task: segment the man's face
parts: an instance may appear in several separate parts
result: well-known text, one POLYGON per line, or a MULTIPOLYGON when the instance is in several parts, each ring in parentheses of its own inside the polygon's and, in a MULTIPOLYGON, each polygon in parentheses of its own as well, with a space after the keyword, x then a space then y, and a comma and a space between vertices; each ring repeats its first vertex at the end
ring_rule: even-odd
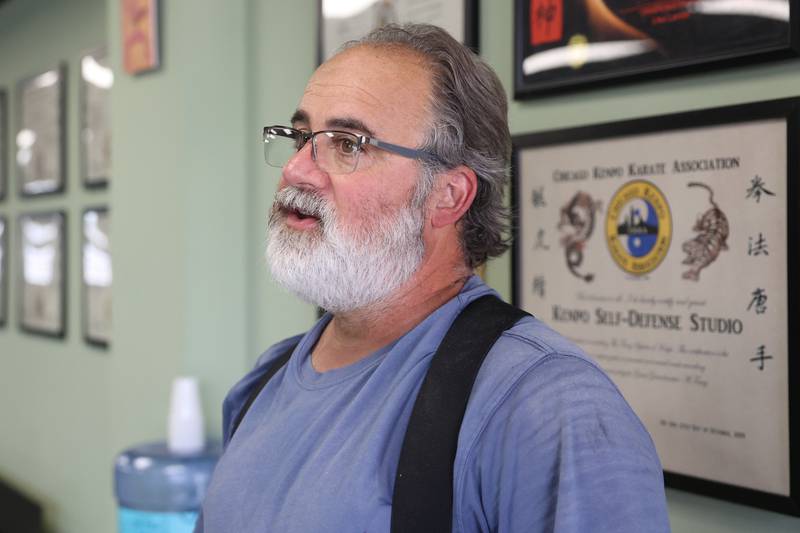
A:
MULTIPOLYGON (((420 178, 420 162, 367 146, 359 156, 358 168, 352 173, 340 175, 324 172, 312 159, 309 143, 284 166, 270 223, 268 254, 274 278, 302 297, 335 311, 344 311, 371 303, 406 281, 418 266, 424 251, 421 236, 425 226, 423 208, 410 205, 420 178)), ((365 135, 409 147, 420 146, 429 123, 428 106, 430 75, 420 60, 409 52, 361 46, 344 52, 319 68, 308 84, 293 122, 294 127, 305 130, 337 129, 365 135)))
MULTIPOLYGON (((295 116, 294 127, 306 130, 337 129, 365 135, 408 147, 419 147, 429 124, 428 99, 430 91, 430 74, 417 56, 402 50, 361 46, 341 53, 319 68, 308 83, 295 116)), ((420 162, 367 146, 363 148, 356 171, 345 175, 328 174, 320 170, 311 159, 311 146, 307 146, 284 167, 279 188, 291 185, 312 189, 333 202, 344 226, 354 230, 370 222, 369 218, 380 213, 392 212, 408 201, 420 172, 420 162)), ((290 215, 286 223, 299 230, 313 229, 311 222, 300 224, 290 215)))

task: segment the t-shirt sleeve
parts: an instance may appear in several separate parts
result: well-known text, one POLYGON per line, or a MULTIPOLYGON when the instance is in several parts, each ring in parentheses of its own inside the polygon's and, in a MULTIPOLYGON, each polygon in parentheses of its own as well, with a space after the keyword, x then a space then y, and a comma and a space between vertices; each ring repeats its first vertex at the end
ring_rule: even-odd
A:
POLYGON ((462 509, 454 514, 462 522, 454 530, 469 531, 587 533, 669 532, 661 466, 650 436, 609 378, 591 363, 577 356, 550 354, 537 362, 520 377, 488 419, 468 457, 462 487, 462 509))

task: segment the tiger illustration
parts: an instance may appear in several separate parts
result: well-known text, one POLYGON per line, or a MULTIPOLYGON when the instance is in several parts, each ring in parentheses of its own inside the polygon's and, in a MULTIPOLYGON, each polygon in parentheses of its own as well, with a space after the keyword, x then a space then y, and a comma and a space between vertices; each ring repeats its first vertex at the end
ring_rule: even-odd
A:
POLYGON ((688 187, 701 187, 709 191, 709 201, 712 207, 703 213, 697 220, 692 229, 699 234, 683 243, 682 250, 688 255, 681 264, 690 265, 690 269, 682 274, 682 278, 694 281, 699 281, 700 271, 707 267, 717 259, 721 251, 728 249, 727 242, 729 235, 729 225, 727 217, 715 202, 713 190, 705 184, 697 182, 689 182, 688 187))

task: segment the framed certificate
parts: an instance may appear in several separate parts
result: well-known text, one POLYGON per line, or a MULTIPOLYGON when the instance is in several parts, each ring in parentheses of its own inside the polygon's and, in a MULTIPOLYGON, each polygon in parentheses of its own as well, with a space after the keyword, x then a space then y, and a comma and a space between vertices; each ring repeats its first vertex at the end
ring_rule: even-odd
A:
POLYGON ((796 17, 800 4, 799 0, 573 0, 515 0, 515 98, 520 99, 567 88, 592 87, 600 83, 639 80, 649 77, 783 57, 797 56, 800 49, 796 17))
POLYGON ((800 515, 800 346, 792 318, 798 310, 798 285, 792 281, 798 266, 798 221, 796 217, 800 100, 795 98, 515 137, 514 204, 519 216, 514 243, 514 295, 516 303, 567 336, 594 358, 616 383, 653 437, 670 486, 790 514, 800 515))
POLYGON ((8 187, 8 177, 7 146, 8 140, 8 106, 7 93, 5 89, 0 88, 0 200, 4 199, 7 193, 8 187))
POLYGON ((342 44, 362 37, 374 29, 389 23, 405 23, 414 22, 434 24, 443 28, 459 41, 476 50, 479 44, 478 35, 478 0, 318 0, 319 10, 319 43, 318 58, 320 63, 330 58, 342 44))
POLYGON ((19 233, 21 272, 20 283, 20 321, 22 330, 28 332, 46 336, 61 337, 65 336, 65 214, 61 212, 47 212, 49 213, 24 214, 19 217, 19 233))
POLYGON ((7 220, 4 216, 0 216, 0 327, 5 326, 8 319, 8 248, 9 244, 8 233, 8 224, 7 220))
POLYGON ((81 117, 80 121, 81 159, 82 173, 84 185, 91 188, 106 186, 110 180, 111 168, 110 92, 114 81, 114 75, 109 64, 105 49, 100 49, 85 55, 81 58, 81 117))
POLYGON ((18 89, 19 98, 18 117, 19 125, 16 136, 16 158, 21 194, 27 196, 63 192, 65 183, 65 162, 66 158, 65 139, 65 66, 61 66, 20 82, 18 89))
POLYGON ((107 208, 92 208, 84 211, 82 219, 82 281, 83 303, 83 323, 84 337, 88 343, 107 347, 111 339, 112 268, 109 212, 107 208))

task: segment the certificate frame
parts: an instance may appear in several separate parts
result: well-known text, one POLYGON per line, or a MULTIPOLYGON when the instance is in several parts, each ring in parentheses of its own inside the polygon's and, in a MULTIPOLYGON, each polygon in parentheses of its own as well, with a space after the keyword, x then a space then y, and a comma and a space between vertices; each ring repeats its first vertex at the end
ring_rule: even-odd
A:
POLYGON ((5 88, 0 87, 0 201, 4 200, 7 194, 8 186, 8 163, 7 159, 8 149, 8 109, 7 92, 5 88))
POLYGON ((15 158, 20 196, 27 197, 57 194, 64 192, 66 184, 67 161, 66 138, 66 65, 62 63, 51 69, 20 81, 18 85, 17 114, 17 128, 15 158), (42 116, 47 110, 49 104, 49 114, 42 116))
MULTIPOLYGON (((611 143, 619 143, 620 149, 632 154, 650 153, 653 145, 658 140, 664 141, 662 137, 675 134, 683 136, 696 134, 698 136, 704 135, 703 130, 707 128, 729 128, 731 132, 737 132, 743 128, 752 127, 761 127, 762 124, 766 124, 776 132, 776 136, 783 136, 779 143, 784 145, 774 150, 774 154, 786 154, 782 156, 774 156, 774 168, 785 169, 786 183, 781 185, 781 190, 785 191, 785 198, 777 201, 775 196, 763 197, 778 202, 771 204, 779 207, 781 202, 785 202, 786 215, 781 224, 776 225, 782 232, 785 228, 785 241, 779 239, 775 242, 770 243, 775 249, 772 257, 780 257, 772 265, 779 270, 785 268, 785 276, 781 281, 785 282, 786 291, 785 310, 784 316, 786 327, 781 329, 782 318, 768 324, 769 328, 761 329, 760 323, 754 322, 753 330, 758 330, 760 335, 776 341, 772 344, 784 346, 781 342, 785 341, 786 351, 785 355, 786 363, 785 367, 776 363, 775 368, 777 382, 781 384, 780 391, 786 390, 786 394, 775 392, 776 396, 780 396, 775 405, 770 405, 775 409, 767 413, 787 413, 786 419, 778 415, 765 414, 764 418, 771 418, 770 422, 781 429, 780 434, 786 436, 787 454, 780 458, 760 458, 747 468, 760 469, 765 466, 781 473, 782 479, 786 484, 786 488, 781 491, 764 490, 751 484, 738 482, 736 483, 721 481, 716 475, 712 476, 700 473, 685 465, 697 465, 698 458, 702 459, 704 451, 691 446, 672 446, 673 450, 677 448, 678 452, 670 452, 679 455, 672 469, 668 464, 664 464, 664 474, 666 484, 671 487, 692 492, 778 512, 795 516, 800 516, 800 357, 796 354, 800 346, 800 337, 796 329, 790 326, 796 321, 800 307, 800 284, 794 281, 790 273, 795 272, 800 265, 800 261, 798 257, 798 238, 800 238, 800 221, 791 215, 796 208, 799 199, 796 179, 800 174, 800 160, 797 147, 800 140, 800 98, 788 98, 784 99, 760 102, 724 107, 666 115, 595 125, 529 134, 518 135, 513 138, 513 159, 512 170, 513 174, 512 187, 512 203, 515 214, 513 229, 512 260, 512 286, 513 300, 516 305, 529 310, 547 322, 552 323, 554 328, 574 332, 578 328, 587 335, 582 338, 587 339, 592 336, 592 332, 597 332, 603 325, 598 325, 599 313, 595 305, 610 305, 613 309, 614 304, 584 304, 588 311, 583 324, 578 322, 578 313, 580 320, 584 319, 581 310, 569 311, 574 314, 564 314, 564 308, 555 302, 565 294, 572 294, 573 302, 578 302, 582 299, 581 293, 582 291, 587 301, 593 298, 601 298, 601 296, 596 296, 584 287, 591 286, 585 279, 597 272, 587 267, 588 261, 581 266, 575 266, 582 263, 575 258, 585 259, 583 255, 570 258, 568 244, 563 237, 563 233, 559 233, 560 241, 554 237, 542 240, 540 250, 534 251, 539 245, 539 234, 534 241, 532 234, 535 230, 531 213, 535 211, 537 198, 540 202, 539 206, 545 205, 544 202, 548 200, 553 204, 546 213, 553 215, 558 207, 563 205, 561 201, 552 201, 556 195, 557 187, 561 187, 565 184, 590 192, 597 203, 588 204, 584 201, 584 205, 596 205, 591 209, 596 209, 599 214, 599 222, 590 224, 595 228, 595 238, 591 240, 587 239, 581 243, 581 252, 586 254, 593 253, 593 257, 598 259, 592 265, 607 262, 611 267, 602 267, 611 270, 603 270, 599 272, 618 272, 618 265, 612 265, 616 262, 613 248, 613 241, 609 233, 613 234, 615 227, 608 224, 604 227, 602 222, 604 218, 602 213, 605 212, 605 220, 615 220, 614 225, 618 219, 613 219, 611 214, 616 205, 614 201, 618 196, 630 183, 638 181, 639 177, 630 174, 639 167, 629 167, 624 171, 624 175, 616 177, 613 186, 608 187, 606 196, 596 194, 598 184, 593 179, 603 179, 607 177, 595 172, 595 167, 587 166, 592 164, 589 158, 592 154, 596 155, 602 147, 615 146, 611 143), (545 272, 548 267, 544 266, 550 261, 555 264, 557 255, 566 280, 557 285, 557 289, 547 289, 550 296, 545 297, 544 288, 544 279, 540 278, 541 282, 540 287, 541 291, 539 295, 534 294, 536 287, 536 277, 530 275, 532 265, 537 262, 539 272, 545 272), (563 169, 549 166, 554 161, 558 161, 567 157, 574 162, 574 169, 566 173, 562 172, 563 169), (563 266, 566 258, 567 267, 574 271, 570 274, 563 266), (781 461, 785 461, 789 467, 785 470, 783 469, 781 461), (781 134, 783 124, 785 124, 785 135, 781 134), (583 168, 587 169, 588 175, 583 176, 583 168), (540 302, 535 304, 535 299, 540 297, 540 302), (605 240, 605 252, 603 249, 603 240, 605 240), (544 193, 550 194, 546 200, 544 193), (785 477, 788 469, 788 479, 785 477), (765 331, 771 334, 766 336, 765 331), (546 174, 552 170, 552 174, 546 174), (546 187, 542 190, 540 186, 546 187), (541 185, 547 183, 551 185, 541 185), (772 335, 776 331, 776 335, 772 335)), ((678 235, 678 222, 671 222, 673 228, 671 237, 672 243, 667 245, 665 252, 667 259, 658 259, 664 263, 657 263, 655 268, 661 268, 663 272, 670 273, 671 278, 678 279, 678 283, 691 283, 690 276, 684 274, 683 278, 689 279, 680 280, 681 274, 673 270, 680 267, 682 273, 687 269, 685 262, 669 271, 670 265, 677 265, 681 258, 681 254, 689 254, 686 248, 688 240, 687 229, 691 224, 691 220, 698 215, 696 225, 700 225, 699 213, 683 204, 673 201, 669 211, 665 211, 666 216, 671 216, 673 221, 683 219, 684 234, 678 235), (677 257, 669 258, 669 254, 676 254, 677 257), (680 244, 683 243, 683 252, 680 244)), ((625 275, 617 276, 612 282, 609 277, 602 279, 588 280, 596 282, 592 287, 598 295, 598 290, 602 288, 612 291, 617 290, 619 286, 616 280, 621 279, 623 283, 639 283, 640 293, 644 294, 646 289, 669 291, 670 287, 665 286, 647 285, 645 281, 636 280, 646 280, 650 274, 646 274, 640 277, 636 275, 625 273, 625 275)), ((661 188, 665 190, 669 185, 668 179, 693 179, 697 176, 701 177, 711 175, 707 180, 724 175, 722 170, 703 173, 699 172, 692 175, 682 175, 678 178, 674 178, 672 174, 683 167, 673 167, 668 166, 663 174, 665 177, 658 181, 654 179, 651 184, 655 184, 655 189, 661 188)), ((603 348, 597 347, 603 343, 599 341, 600 336, 588 341, 584 348, 591 357, 603 357, 604 362, 600 365, 605 367, 605 360, 614 357, 605 357, 599 354, 619 354, 621 349, 613 340, 603 348), (597 351, 598 355, 594 356, 593 351, 597 351)), ((746 414, 730 411, 732 408, 724 402, 710 402, 702 408, 713 409, 717 420, 729 420, 738 416, 744 421, 746 414)), ((654 434, 654 440, 659 448, 659 440, 654 430, 664 433, 665 428, 654 428, 655 424, 647 425, 647 413, 643 413, 636 409, 636 405, 648 404, 646 399, 629 396, 625 389, 621 387, 628 400, 643 420, 649 431, 654 434)), ((728 387, 736 386, 743 388, 738 394, 730 397, 739 400, 745 396, 744 390, 750 385, 733 381, 741 370, 735 369, 714 377, 721 377, 719 381, 728 387)), ((728 267, 719 266, 712 274, 705 273, 705 284, 712 286, 724 277, 724 271, 728 268, 743 269, 747 267, 739 267, 736 263, 726 259, 728 267)), ((751 368, 758 363, 755 358, 750 358, 748 363, 747 357, 752 355, 749 351, 750 343, 746 354, 744 346, 735 346, 730 355, 735 361, 742 361, 744 366, 751 368)), ((618 329, 613 329, 613 336, 628 334, 628 340, 635 339, 638 334, 640 339, 645 335, 655 335, 649 331, 642 333, 638 331, 631 333, 626 333, 633 331, 630 321, 623 318, 622 323, 618 329)), ((731 246, 723 252, 717 252, 724 254, 742 254, 746 257, 754 250, 750 247, 751 241, 745 241, 743 246, 731 246)), ((673 413, 673 420, 693 420, 698 414, 686 408, 686 412, 679 412, 673 413)), ((730 235, 734 235, 735 230, 739 232, 737 236, 737 243, 741 244, 744 235, 741 229, 747 227, 750 234, 751 228, 742 224, 740 219, 737 226, 730 225, 730 235)), ((574 205, 570 202, 564 204, 561 208, 559 224, 575 222, 569 218, 565 218, 566 214, 573 215, 570 211, 565 212, 566 206, 574 205)), ((738 215, 738 210, 731 208, 730 201, 725 208, 731 220, 737 221, 736 216, 745 217, 749 215, 738 215)), ((734 187, 731 181, 730 191, 728 195, 736 194, 745 197, 745 187, 734 187)), ((724 301, 725 293, 743 290, 738 286, 728 291, 724 286, 720 292, 720 301, 724 301)), ((686 322, 681 322, 684 325, 680 334, 684 337, 674 337, 681 340, 690 334, 686 322)), ((747 189, 746 205, 752 205, 754 199, 751 195, 751 189, 747 189)), ((694 188, 692 194, 703 199, 705 195, 700 193, 701 188, 694 188)), ((664 154, 669 153, 672 145, 665 141, 663 146, 664 154)), ((708 431, 708 428, 691 427, 686 431, 708 431)), ((567 196, 563 195, 564 189, 562 189, 560 198, 569 198, 572 192, 567 189, 567 196)), ((678 428, 684 429, 684 423, 678 423, 674 434, 678 435, 678 428)), ((672 421, 666 421, 662 419, 660 425, 669 424, 672 432, 672 421)), ((716 181, 715 189, 722 193, 722 189, 716 181)), ((778 300, 777 306, 780 306, 782 301, 781 296, 775 296, 778 300)), ((748 433, 747 439, 752 437, 757 441, 758 437, 748 433)), ((692 437, 705 444, 709 441, 703 441, 698 437, 692 437)), ((747 316, 758 316, 747 310, 747 316)), ((655 283, 658 278, 654 275, 650 278, 655 283)), ((761 363, 761 370, 765 369, 763 357, 761 363)), ((773 177, 772 184, 781 180, 773 177)), ((765 217, 780 216, 767 213, 765 217)), ((636 351, 636 357, 641 357, 640 353, 647 353, 636 351)), ((643 396, 655 394, 654 392, 646 392, 643 396)), ((545 212, 537 211, 540 217, 545 212)), ((551 224, 552 229, 556 229, 556 224, 551 224)), ((625 289, 620 289, 618 293, 622 294, 625 289)), ((689 385, 682 384, 688 391, 689 385)), ((755 178, 747 183, 755 183, 755 178)), ((552 220, 544 216, 542 220, 552 220)), ((773 437, 780 441, 783 437, 773 437)), ((683 439, 689 437, 679 436, 678 438, 683 439)), ((683 187, 683 181, 677 185, 683 187)), ((573 201, 577 197, 577 192, 573 197, 573 201)), ((756 370, 752 374, 760 375, 756 370)), ((680 440, 681 445, 687 441, 680 440)), ((606 157, 617 157, 613 154, 606 157)), ((712 259, 710 270, 715 259, 712 259)), ((630 290, 626 298, 630 298, 630 290)), ((638 155, 634 155, 630 158, 639 157, 638 155)), ((686 288, 687 293, 692 288, 686 288)), ((713 465, 707 468, 715 469, 713 465)), ((584 223, 582 227, 589 227, 584 223)), ((616 381, 616 374, 612 376, 616 381)), ((576 308, 581 306, 575 303, 576 308)), ((742 306, 741 313, 745 312, 742 306)), ((619 321, 619 312, 616 317, 619 321)), ((767 190, 766 194, 772 194, 767 190)), ((740 205, 744 205, 744 199, 740 205)), ((635 305, 629 303, 629 307, 635 305)), ((572 340, 578 340, 574 336, 572 340)), ((663 456, 661 462, 665 462, 663 456)), ((745 218, 741 220, 751 220, 745 218)), ((611 373, 607 367, 605 369, 611 373)), ((712 427, 712 432, 716 431, 712 427)), ((671 157, 666 155, 665 158, 671 157)))
POLYGON ((66 334, 66 238, 67 220, 65 211, 40 211, 20 214, 18 218, 18 236, 19 292, 18 300, 20 329, 24 332, 42 336, 63 339, 66 334), (40 246, 46 243, 48 237, 40 230, 37 239, 43 242, 33 242, 26 234, 27 228, 36 223, 40 227, 49 225, 51 229, 53 249, 44 253, 34 254, 28 253, 27 245, 40 246), (39 283, 33 283, 27 272, 39 278, 39 283), (40 262, 34 266, 28 263, 33 260, 40 262))
POLYGON ((561 0, 515 0, 514 55, 514 97, 520 100, 565 90, 593 88, 614 83, 629 82, 792 57, 800 56, 800 37, 797 20, 800 0, 785 0, 785 4, 770 3, 770 8, 760 15, 741 13, 756 9, 751 1, 726 2, 727 9, 741 12, 723 13, 698 13, 695 2, 626 2, 622 0, 580 0, 576 2, 561 0))
POLYGON ((108 348, 111 342, 111 333, 112 319, 110 306, 112 295, 111 272, 101 272, 100 276, 108 275, 109 280, 101 280, 103 284, 95 283, 90 283, 91 271, 98 268, 97 262, 104 263, 107 258, 109 268, 111 263, 110 232, 108 226, 110 222, 110 212, 107 206, 85 208, 82 214, 81 221, 82 244, 81 251, 82 325, 84 340, 89 344, 102 348, 108 348), (90 255, 99 253, 101 257, 94 259, 94 266, 90 255), (102 257, 105 251, 109 257, 102 257), (90 234, 99 231, 99 235, 90 234), (96 241, 105 239, 105 243, 96 241), (97 220, 90 220, 94 216, 97 220))
POLYGON ((113 85, 114 75, 108 63, 107 51, 105 47, 99 47, 82 55, 80 73, 80 157, 82 182, 87 189, 103 188, 108 185, 111 175, 111 151, 110 104, 109 93, 113 85))
POLYGON ((7 323, 8 319, 8 294, 9 284, 8 280, 9 276, 8 268, 9 262, 9 246, 10 240, 8 236, 9 232, 9 227, 8 220, 4 215, 0 215, 0 327, 4 327, 7 323))
MULTIPOLYGON (((324 0, 317 0, 318 22, 317 57, 319 65, 327 59, 345 42, 365 35, 370 31, 378 27, 376 24, 365 25, 361 30, 349 32, 350 35, 342 41, 337 39, 334 44, 326 45, 326 37, 331 31, 330 24, 325 16, 323 6, 324 0)), ((463 37, 462 42, 477 53, 479 49, 479 0, 461 0, 459 5, 463 12, 454 15, 463 19, 463 37)), ((406 0, 387 0, 388 9, 394 9, 393 4, 403 4, 406 0)), ((418 22, 428 22, 428 20, 406 19, 397 19, 397 23, 418 22)), ((445 19, 453 19, 453 12, 444 14, 445 19)), ((331 0, 345 3, 348 0, 331 0)), ((375 0, 375 5, 382 0, 375 0)))

